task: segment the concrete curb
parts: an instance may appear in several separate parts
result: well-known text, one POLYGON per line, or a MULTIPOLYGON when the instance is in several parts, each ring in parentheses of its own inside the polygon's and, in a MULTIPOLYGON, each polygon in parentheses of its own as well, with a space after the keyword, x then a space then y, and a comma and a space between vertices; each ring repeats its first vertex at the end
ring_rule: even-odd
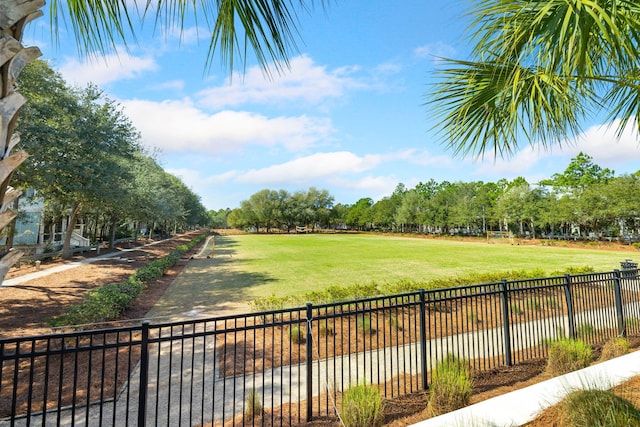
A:
POLYGON ((577 389, 609 389, 635 376, 640 375, 640 350, 627 355, 601 363, 515 391, 436 417, 414 424, 415 427, 458 426, 519 426, 531 421, 544 409, 555 404, 561 400, 570 392, 577 389))

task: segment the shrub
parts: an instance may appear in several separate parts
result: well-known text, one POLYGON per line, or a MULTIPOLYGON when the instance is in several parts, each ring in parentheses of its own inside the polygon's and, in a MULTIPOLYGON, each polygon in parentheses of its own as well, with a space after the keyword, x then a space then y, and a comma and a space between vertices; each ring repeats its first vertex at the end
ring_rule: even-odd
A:
POLYGON ((526 300, 526 305, 529 309, 537 311, 541 309, 541 305, 538 299, 534 297, 531 297, 526 300))
POLYGON ((591 347, 581 341, 568 339, 564 338, 550 343, 548 351, 548 357, 547 370, 554 375, 561 375, 575 370, 584 368, 590 365, 592 358, 592 352, 591 347))
POLYGON ((602 427, 625 426, 640 426, 640 411, 630 402, 616 395, 612 391, 596 390, 577 390, 569 394, 560 404, 560 425, 570 427, 602 427))
POLYGON ((290 337, 291 341, 297 344, 304 344, 306 341, 305 332, 304 334, 304 329, 302 328, 298 325, 291 325, 290 330, 290 337))
POLYGON ((623 337, 615 337, 608 340, 604 345, 600 357, 601 361, 609 360, 614 358, 619 357, 628 353, 630 349, 630 345, 629 340, 623 337))
POLYGON ((319 333, 320 335, 325 337, 332 336, 335 334, 334 328, 333 326, 329 324, 329 320, 327 319, 320 323, 319 329, 319 333))
POLYGON ((433 416, 443 414, 463 407, 468 404, 472 391, 472 383, 466 361, 449 354, 442 362, 438 363, 432 373, 431 384, 429 389, 428 412, 433 416))
POLYGON ((370 316, 364 315, 364 314, 357 317, 357 326, 360 331, 361 332, 365 334, 372 334, 374 331, 371 326, 371 321, 370 316))
POLYGON ((345 427, 376 427, 381 425, 383 420, 384 403, 381 395, 378 389, 372 386, 362 385, 353 386, 349 388, 344 392, 342 400, 342 410, 341 417, 345 427))
POLYGON ((254 417, 262 415, 263 411, 263 407, 261 402, 259 393, 255 389, 251 389, 248 393, 246 399, 246 405, 244 414, 247 418, 251 419, 254 417))

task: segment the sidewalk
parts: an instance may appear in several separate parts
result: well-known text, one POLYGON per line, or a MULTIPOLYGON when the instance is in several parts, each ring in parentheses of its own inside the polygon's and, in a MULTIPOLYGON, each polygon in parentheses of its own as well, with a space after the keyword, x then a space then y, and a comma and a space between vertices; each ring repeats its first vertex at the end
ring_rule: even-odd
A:
POLYGON ((29 281, 47 276, 51 274, 63 271, 110 258, 113 258, 126 253, 138 250, 145 247, 155 245, 173 238, 156 241, 132 248, 126 249, 76 261, 72 261, 64 264, 34 272, 10 279, 7 279, 0 283, 0 287, 10 287, 25 283, 29 281))

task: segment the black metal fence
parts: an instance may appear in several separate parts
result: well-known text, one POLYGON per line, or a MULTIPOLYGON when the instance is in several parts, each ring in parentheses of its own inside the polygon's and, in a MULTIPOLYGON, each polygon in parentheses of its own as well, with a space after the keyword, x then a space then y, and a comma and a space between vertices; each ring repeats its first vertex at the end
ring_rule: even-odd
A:
POLYGON ((579 338, 593 345, 619 335, 638 335, 640 331, 640 282, 637 269, 514 281, 417 292, 352 301, 190 321, 152 324, 0 340, 0 426, 29 425, 112 426, 171 426, 261 424, 296 424, 320 416, 332 416, 339 410, 341 391, 361 381, 378 385, 384 396, 389 398, 427 389, 432 368, 450 353, 465 359, 474 370, 483 371, 545 357, 547 342, 562 337, 579 338))

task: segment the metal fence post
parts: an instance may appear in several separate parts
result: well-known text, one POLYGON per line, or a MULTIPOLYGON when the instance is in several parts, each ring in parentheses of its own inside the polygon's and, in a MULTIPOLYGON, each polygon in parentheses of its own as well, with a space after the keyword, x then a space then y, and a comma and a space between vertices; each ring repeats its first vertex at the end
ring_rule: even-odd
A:
POLYGON ((505 351, 506 365, 511 367, 512 363, 511 347, 510 328, 510 317, 508 299, 509 299, 508 290, 508 283, 506 279, 502 279, 501 286, 501 294, 503 314, 503 336, 505 351))
POLYGON ((420 305, 420 340, 421 362, 421 367, 422 389, 427 391, 427 362, 426 339, 426 312, 425 289, 419 289, 420 305))
POLYGON ((618 332, 619 336, 626 337, 627 333, 623 310, 621 291, 621 276, 620 271, 616 269, 614 272, 614 288, 616 308, 618 328, 618 332))
POLYGON ((575 323, 573 305, 572 299, 571 286, 571 277, 569 274, 565 274, 565 283, 564 288, 567 305, 567 310, 569 330, 569 338, 572 339, 576 338, 575 323))
POLYGON ((149 337, 149 320, 143 321, 141 330, 142 334, 140 364, 140 386, 138 408, 138 426, 146 426, 146 406, 147 402, 148 380, 149 358, 149 351, 148 347, 149 337))
POLYGON ((311 328, 311 324, 313 316, 312 313, 312 303, 308 302, 306 305, 307 308, 306 313, 307 328, 306 326, 306 396, 307 402, 306 411, 307 413, 306 418, 307 422, 310 422, 312 418, 312 381, 313 377, 312 364, 312 356, 313 340, 311 328))

